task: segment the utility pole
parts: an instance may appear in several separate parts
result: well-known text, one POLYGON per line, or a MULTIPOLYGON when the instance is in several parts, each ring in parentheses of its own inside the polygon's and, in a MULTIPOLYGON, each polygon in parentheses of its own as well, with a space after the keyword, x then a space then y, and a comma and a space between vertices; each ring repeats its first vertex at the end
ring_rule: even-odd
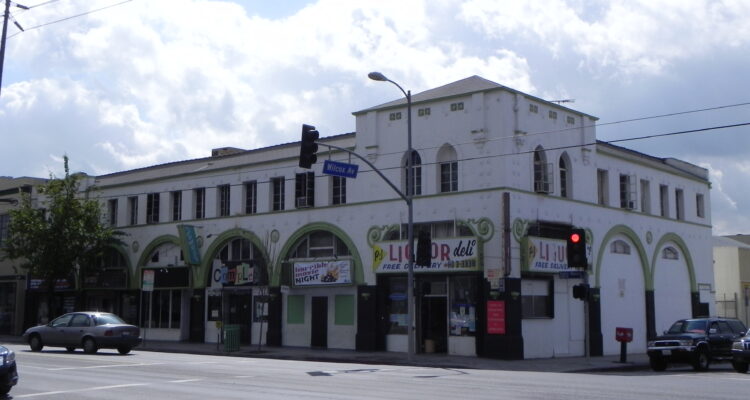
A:
MULTIPOLYGON (((7 27, 10 17, 10 8, 11 0, 5 0, 5 6, 3 24, 2 31, 2 35, 0 39, 0 92, 1 94, 4 61, 6 44, 7 34, 7 27)), ((28 10, 29 8, 20 4, 16 4, 17 7, 28 10)), ((23 30, 20 25, 16 21, 16 25, 19 29, 23 30)))
POLYGON ((6 0, 5 3, 4 18, 3 20, 2 35, 0 39, 0 93, 1 95, 2 84, 3 68, 4 62, 5 48, 7 32, 7 26, 10 14, 9 12, 10 4, 10 0, 6 0))

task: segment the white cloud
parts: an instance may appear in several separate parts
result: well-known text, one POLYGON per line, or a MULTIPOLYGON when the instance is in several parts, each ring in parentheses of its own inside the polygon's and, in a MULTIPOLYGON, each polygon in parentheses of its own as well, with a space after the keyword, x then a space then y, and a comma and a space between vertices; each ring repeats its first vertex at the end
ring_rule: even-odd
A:
MULTIPOLYGON (((161 0, 156 2, 135 2, 76 19, 76 23, 57 24, 14 38, 13 54, 26 65, 46 65, 35 72, 54 82, 68 82, 66 89, 49 97, 46 107, 66 107, 90 120, 85 123, 102 131, 93 136, 96 150, 112 157, 115 163, 97 162, 90 165, 108 165, 109 172, 154 163, 207 156, 211 148, 229 146, 250 148, 297 140, 299 123, 333 118, 341 122, 327 135, 351 131, 354 122, 350 114, 359 92, 370 91, 366 73, 376 68, 408 84, 415 92, 477 74, 522 90, 533 91, 527 60, 511 51, 498 50, 489 55, 469 54, 461 42, 434 38, 435 30, 444 24, 431 15, 453 5, 447 2, 349 1, 322 0, 278 21, 249 15, 238 5, 226 2, 161 0)), ((62 2, 39 8, 40 13, 25 12, 25 20, 29 25, 81 12, 73 4, 62 2)), ((7 106, 15 110, 37 101, 34 91, 26 90, 22 96, 2 93, 7 106)), ((19 90, 30 82, 22 80, 11 85, 19 90)), ((45 106, 37 105, 34 112, 47 114, 45 106)), ((71 116, 59 114, 55 117, 68 120, 71 116)))
POLYGON ((461 15, 467 23, 477 26, 483 33, 496 37, 522 36, 533 40, 557 55, 570 49, 583 56, 587 65, 593 68, 609 67, 626 74, 644 73, 657 74, 664 72, 669 65, 706 53, 718 47, 737 47, 750 45, 750 26, 745 18, 750 12, 750 3, 743 1, 718 2, 709 0, 695 1, 663 0, 616 0, 605 3, 604 9, 590 20, 583 14, 585 10, 580 3, 561 0, 552 0, 541 2, 499 2, 491 0, 472 0, 463 4, 461 15))

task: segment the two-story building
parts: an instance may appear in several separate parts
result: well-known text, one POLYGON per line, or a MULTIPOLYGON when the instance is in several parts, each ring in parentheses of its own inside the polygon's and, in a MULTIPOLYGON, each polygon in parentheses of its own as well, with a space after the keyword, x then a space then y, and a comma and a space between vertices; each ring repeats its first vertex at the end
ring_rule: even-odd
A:
POLYGON ((299 142, 252 150, 216 149, 211 156, 87 178, 86 185, 97 186, 109 223, 128 234, 125 247, 115 249, 105 262, 106 276, 81 277, 81 284, 87 285, 87 307, 110 309, 142 324, 149 339, 217 342, 226 323, 240 325, 242 341, 276 345, 390 351, 407 351, 407 205, 370 166, 340 150, 327 151, 326 144, 348 149, 366 158, 395 186, 413 195, 415 232, 429 230, 432 240, 432 265, 415 267, 415 332, 418 351, 514 359, 584 355, 587 342, 592 354, 615 354, 621 349, 614 338, 616 326, 635 330, 630 352, 644 352, 647 338, 668 327, 674 319, 711 313, 713 281, 708 171, 680 160, 656 158, 597 140, 594 117, 474 76, 412 96, 413 154, 407 154, 407 107, 404 99, 355 112, 356 132, 321 138, 317 163, 309 170, 298 167, 299 142), (566 262, 565 238, 571 227, 586 229, 589 269, 571 271, 566 262), (360 165, 356 179, 322 174, 327 159, 360 165), (591 285, 589 306, 572 296, 572 287, 585 281, 591 285), (406 160, 413 161, 413 185, 407 187, 406 160))

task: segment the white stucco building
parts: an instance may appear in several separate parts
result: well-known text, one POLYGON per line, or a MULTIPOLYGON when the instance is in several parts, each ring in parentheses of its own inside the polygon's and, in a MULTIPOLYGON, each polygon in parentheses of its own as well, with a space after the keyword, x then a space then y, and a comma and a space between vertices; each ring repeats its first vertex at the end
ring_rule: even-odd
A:
MULTIPOLYGON (((595 117, 517 91, 475 76, 413 95, 414 188, 405 188, 406 106, 404 99, 355 112, 356 132, 326 137, 319 142, 346 148, 365 157, 402 191, 413 190, 415 231, 430 230, 433 243, 433 264, 415 269, 417 350, 512 359, 584 355, 586 338, 583 302, 572 297, 572 287, 586 279, 592 284, 588 339, 592 354, 615 354, 621 349, 614 339, 616 326, 634 328, 633 352, 644 352, 647 338, 669 326, 675 319, 714 312, 708 171, 680 160, 656 158, 596 140, 595 117), (570 227, 585 228, 590 249, 588 272, 568 270, 565 258, 565 238, 570 227)), ((406 234, 407 208, 403 200, 370 168, 343 152, 321 149, 311 171, 298 167, 299 143, 290 143, 255 150, 217 149, 211 157, 182 161, 90 178, 87 184, 97 186, 110 223, 128 233, 127 246, 112 253, 110 277, 90 277, 91 295, 86 302, 143 321, 149 338, 216 342, 220 323, 240 325, 245 342, 367 350, 406 351, 406 234), (360 165, 356 180, 321 174, 326 159, 360 165), (141 292, 144 273, 153 278, 154 292, 141 292)))

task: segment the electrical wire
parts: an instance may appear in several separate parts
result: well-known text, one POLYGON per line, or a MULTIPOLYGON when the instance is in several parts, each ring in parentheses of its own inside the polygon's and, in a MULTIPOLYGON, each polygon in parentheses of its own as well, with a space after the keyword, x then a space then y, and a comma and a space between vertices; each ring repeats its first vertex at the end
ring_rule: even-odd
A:
MULTIPOLYGON (((636 137, 620 139, 609 141, 597 141, 589 143, 561 146, 550 148, 546 148, 545 151, 561 150, 593 146, 599 143, 611 144, 611 143, 649 139, 663 137, 733 128, 737 127, 750 126, 750 122, 736 124, 710 127, 664 133, 660 134, 653 134, 636 137)), ((537 150, 528 150, 520 152, 470 157, 459 160, 451 160, 459 162, 472 161, 491 158, 511 156, 515 156, 534 153, 537 150)), ((264 184, 272 182, 274 178, 283 178, 283 175, 278 177, 273 177, 267 180, 243 180, 243 182, 238 184, 227 184, 230 186, 243 186, 248 183, 253 182, 257 184, 264 184)), ((254 169, 246 173, 257 174, 263 172, 274 171, 278 171, 280 167, 271 167, 262 169, 254 169)), ((203 175, 202 178, 211 178, 222 177, 236 174, 234 173, 216 173, 203 175)), ((404 169, 403 165, 388 167, 378 169, 382 172, 391 170, 404 169)), ((415 167, 430 166, 440 164, 438 162, 416 164, 415 167)), ((375 172, 374 170, 368 169, 360 169, 358 174, 375 172)), ((149 192, 129 193, 129 197, 151 193, 149 192)), ((200 188, 215 188, 226 184, 211 186, 200 186, 200 188)), ((330 176, 326 174, 315 175, 316 178, 330 176)), ((106 196, 105 198, 121 197, 119 196, 106 196)), ((226 167, 236 169, 238 166, 226 167)), ((338 150, 336 153, 345 153, 338 150)), ((341 158, 342 161, 349 160, 341 158)))
MULTIPOLYGON (((72 19, 84 16, 111 8, 128 3, 134 0, 125 0, 118 3, 111 4, 97 9, 90 10, 86 12, 57 20, 38 25, 25 29, 25 31, 17 32, 15 34, 7 36, 7 39, 10 39, 24 32, 36 29, 72 19)), ((50 3, 48 2, 43 4, 50 3)), ((58 1, 54 0, 52 1, 58 1)))
MULTIPOLYGON (((625 123, 642 121, 651 119, 655 119, 701 112, 712 111, 723 109, 750 105, 750 102, 738 103, 705 108, 671 113, 648 116, 602 123, 565 128, 541 131, 534 132, 525 134, 521 136, 525 138, 547 134, 578 130, 625 123)), ((485 142, 489 142, 505 140, 517 137, 517 135, 512 135, 495 138, 485 140, 485 142)), ((477 142, 473 141, 453 143, 453 146, 473 145, 477 142)), ((430 150, 439 149, 442 145, 438 146, 424 147, 417 150, 430 150)), ((379 153, 379 155, 390 155, 403 153, 400 151, 389 153, 379 153)))

